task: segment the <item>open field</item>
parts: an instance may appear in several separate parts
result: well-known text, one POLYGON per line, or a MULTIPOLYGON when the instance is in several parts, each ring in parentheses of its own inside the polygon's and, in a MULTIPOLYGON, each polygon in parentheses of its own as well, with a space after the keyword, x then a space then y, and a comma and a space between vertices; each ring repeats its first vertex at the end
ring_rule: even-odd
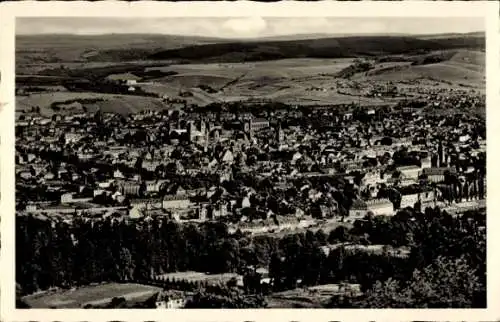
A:
MULTIPOLYGON (((272 294, 267 298, 269 307, 282 308, 320 308, 327 304, 331 297, 335 295, 345 294, 345 292, 340 284, 325 284, 303 288, 299 288, 272 294)), ((352 287, 353 292, 355 293, 360 291, 356 289, 360 286, 359 285, 346 284, 347 287, 352 287)))
POLYGON ((78 308, 90 304, 104 304, 110 302, 113 297, 123 297, 127 300, 142 300, 161 290, 160 288, 137 284, 123 284, 112 283, 93 286, 87 286, 72 290, 58 292, 50 294, 42 294, 26 296, 22 299, 33 308, 47 308, 51 307, 72 308, 78 308))
MULTIPOLYGON (((482 90, 485 86, 485 70, 484 35, 476 33, 425 38, 396 36, 329 37, 318 39, 280 40, 235 40, 153 35, 87 36, 53 36, 19 37, 16 50, 16 65, 18 74, 33 75, 39 74, 66 77, 86 78, 90 75, 105 77, 110 73, 130 73, 148 77, 137 85, 145 92, 186 100, 188 104, 204 106, 216 102, 253 101, 270 101, 301 105, 325 105, 358 103, 362 105, 384 105, 398 102, 402 98, 368 97, 362 93, 375 85, 383 85, 392 82, 405 88, 467 87, 482 90), (350 80, 340 77, 339 73, 351 66, 355 58, 367 59, 374 67, 367 71, 355 71, 350 80), (415 83, 402 85, 404 81, 415 83), (353 81, 358 83, 358 87, 353 86, 353 81)), ((91 110, 99 108, 103 111, 127 114, 146 109, 162 109, 166 107, 160 100, 148 97, 94 93, 42 93, 17 98, 17 110, 29 110, 34 106, 40 106, 42 114, 49 116, 53 114, 50 103, 77 98, 100 98, 104 101, 84 106, 91 110)), ((32 81, 25 78, 22 86, 49 82, 50 78, 34 77, 32 81)))
POLYGON ((324 303, 332 296, 323 296, 320 294, 313 294, 310 290, 306 289, 294 289, 292 290, 286 291, 278 293, 274 293, 267 298, 268 303, 268 307, 273 308, 321 308, 323 303, 324 303))
MULTIPOLYGON (((30 111, 32 107, 40 106, 40 114, 51 117, 56 112, 51 108, 51 104, 65 102, 74 100, 91 99, 102 99, 102 101, 87 105, 88 110, 92 110, 97 108, 97 103, 102 112, 113 112, 121 114, 126 114, 135 113, 147 109, 155 110, 156 109, 164 109, 165 107, 161 101, 155 98, 138 96, 109 94, 89 92, 55 92, 51 93, 43 93, 31 94, 27 96, 16 96, 16 111, 30 111)), ((83 110, 72 108, 71 110, 61 111, 57 111, 57 113, 65 114, 66 113, 81 113, 83 110)))
MULTIPOLYGON (((336 73, 352 64, 352 59, 320 59, 301 58, 245 63, 217 63, 174 65, 161 68, 150 68, 178 73, 176 75, 154 80, 143 87, 144 91, 161 92, 175 97, 179 91, 190 91, 194 96, 187 98, 190 103, 205 105, 212 102, 233 101, 252 99, 270 100, 292 104, 347 104, 355 102, 364 105, 373 105, 386 104, 396 100, 387 98, 361 97, 351 89, 352 95, 348 95, 338 87, 338 82, 345 83, 347 81, 336 78, 336 73), (211 87, 214 91, 209 93, 198 88, 203 85, 211 87)), ((448 61, 424 65, 413 65, 409 62, 376 63, 370 72, 353 74, 352 80, 361 83, 361 88, 366 87, 366 83, 373 84, 384 84, 391 81, 396 82, 403 80, 416 81, 415 85, 404 87, 427 87, 425 79, 431 79, 440 86, 448 87, 463 84, 476 88, 484 88, 484 53, 478 52, 460 51, 448 61)))

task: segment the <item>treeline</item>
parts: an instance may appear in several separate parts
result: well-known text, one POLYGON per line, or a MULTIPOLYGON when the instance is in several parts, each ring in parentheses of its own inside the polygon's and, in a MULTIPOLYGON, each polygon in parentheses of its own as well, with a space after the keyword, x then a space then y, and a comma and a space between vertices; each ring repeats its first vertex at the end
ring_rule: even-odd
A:
POLYGON ((74 68, 69 68, 62 65, 57 68, 46 69, 40 72, 39 75, 48 76, 67 77, 89 79, 95 79, 104 78, 112 74, 130 73, 140 77, 143 74, 147 74, 146 69, 148 68, 161 67, 165 67, 166 63, 156 64, 143 63, 137 64, 129 63, 131 64, 119 64, 100 67, 74 68))
POLYGON ((107 93, 111 94, 132 95, 150 97, 158 97, 158 94, 146 92, 139 87, 134 87, 133 91, 129 91, 129 86, 110 81, 103 79, 98 79, 87 82, 73 82, 69 81, 64 83, 63 86, 69 90, 73 92, 86 92, 107 93))
MULTIPOLYGON (((140 224, 114 223, 110 221, 90 222, 76 221, 70 226, 62 222, 53 223, 28 216, 17 216, 16 233, 16 278, 24 295, 55 286, 67 288, 96 282, 150 280, 163 273, 190 270, 211 273, 235 272, 246 275, 248 266, 268 267, 275 291, 316 284, 347 282, 361 284, 362 290, 370 290, 377 281, 384 281, 391 278, 404 284, 410 281, 415 269, 422 269, 433 263, 440 256, 453 259, 462 256, 480 285, 485 286, 486 257, 484 215, 470 212, 457 219, 437 209, 428 209, 423 213, 405 210, 392 217, 376 217, 357 222, 351 230, 339 227, 327 235, 323 231, 298 233, 280 238, 269 236, 249 237, 238 232, 230 236, 224 223, 213 223, 180 225, 176 222, 160 219, 140 224), (343 247, 332 248, 328 245, 348 241, 357 244, 382 244, 410 247, 410 256, 395 256, 385 251, 379 254, 348 250, 343 247)), ((251 293, 261 293, 258 287, 246 290, 251 293)), ((247 284, 252 280, 247 277, 247 284)))
POLYGON ((337 77, 344 78, 348 79, 357 73, 361 73, 366 72, 374 68, 373 64, 370 62, 357 59, 354 63, 343 69, 336 74, 337 77))
POLYGON ((82 98, 78 99, 73 99, 64 101, 60 101, 51 103, 50 108, 55 111, 60 111, 62 108, 64 111, 64 105, 69 105, 75 103, 79 103, 84 107, 84 111, 86 110, 85 105, 88 104, 96 104, 96 103, 104 101, 104 99, 100 98, 82 98))
POLYGON ((413 57, 412 65, 424 65, 437 63, 450 60, 456 53, 457 52, 448 52, 434 53, 422 56, 418 56, 414 58, 413 57))

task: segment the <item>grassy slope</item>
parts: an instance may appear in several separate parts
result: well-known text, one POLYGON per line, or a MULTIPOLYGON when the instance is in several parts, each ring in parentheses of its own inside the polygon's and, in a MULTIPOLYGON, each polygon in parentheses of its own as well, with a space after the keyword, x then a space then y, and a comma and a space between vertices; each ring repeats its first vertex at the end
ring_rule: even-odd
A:
POLYGON ((24 299, 32 308, 48 308, 52 306, 56 307, 77 308, 87 303, 93 302, 105 303, 110 301, 114 297, 124 297, 129 299, 141 297, 152 294, 159 291, 160 288, 145 285, 135 284, 123 284, 112 283, 100 285, 82 287, 72 291, 57 292, 53 294, 49 294, 26 296, 24 299))
POLYGON ((485 53, 471 50, 460 50, 450 58, 450 60, 434 64, 412 66, 409 64, 395 64, 391 66, 373 70, 367 73, 367 75, 361 74, 357 74, 354 78, 358 80, 385 81, 411 80, 422 78, 428 78, 455 83, 460 83, 479 86, 484 85, 485 71, 485 53))
MULTIPOLYGON (((39 106, 42 115, 49 116, 53 115, 55 113, 50 107, 51 104, 55 102, 62 102, 75 99, 102 98, 104 101, 98 103, 100 109, 104 112, 112 112, 122 114, 136 113, 145 109, 163 109, 164 105, 159 100, 154 98, 125 95, 106 94, 87 92, 80 93, 70 92, 55 92, 53 93, 46 93, 32 94, 28 96, 20 96, 16 97, 16 111, 28 111, 35 106, 39 106)), ((56 112, 58 113, 65 114, 65 112, 56 112)), ((83 111, 74 111, 76 113, 83 111)))
MULTIPOLYGON (((336 80, 334 76, 337 72, 349 65, 352 59, 288 59, 262 62, 240 63, 224 63, 173 65, 161 69, 165 71, 177 71, 177 75, 158 80, 163 85, 162 91, 172 87, 178 90, 191 90, 201 84, 205 84, 217 89, 224 88, 221 92, 214 94, 206 94, 207 97, 213 97, 213 101, 224 100, 236 100, 251 97, 265 98, 292 103, 298 101, 302 103, 349 103, 359 100, 351 96, 339 94, 336 89, 336 80), (310 91, 311 86, 325 88, 325 91, 310 91), (224 83, 231 84, 223 87, 224 83)), ((460 50, 447 61, 434 64, 412 66, 409 62, 378 63, 375 69, 367 73, 357 73, 352 79, 362 82, 368 81, 384 83, 388 81, 413 80, 424 78, 438 80, 457 85, 461 83, 480 87, 484 86, 484 53, 470 50, 460 50)), ((360 101, 375 104, 380 100, 372 98, 365 98, 360 101)), ((192 102, 203 103, 198 101, 194 97, 192 102)))

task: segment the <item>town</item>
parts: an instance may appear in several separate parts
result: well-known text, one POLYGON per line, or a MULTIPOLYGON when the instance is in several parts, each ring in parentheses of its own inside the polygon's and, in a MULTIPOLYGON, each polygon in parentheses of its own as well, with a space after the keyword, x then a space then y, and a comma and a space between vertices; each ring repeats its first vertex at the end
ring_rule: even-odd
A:
POLYGON ((167 109, 163 112, 145 112, 125 117, 109 113, 81 114, 62 117, 56 114, 51 118, 25 117, 16 124, 17 141, 16 148, 18 208, 21 212, 48 218, 58 218, 70 224, 74 218, 98 220, 111 216, 115 220, 150 220, 159 215, 182 222, 218 220, 229 224, 233 230, 253 233, 299 229, 324 223, 351 221, 363 218, 369 213, 376 215, 393 215, 398 209, 439 205, 455 213, 478 207, 485 198, 485 121, 465 114, 433 114, 417 108, 361 108, 346 106, 345 111, 294 107, 256 113, 206 112, 199 110, 167 109))
MULTIPOLYGON (((484 98, 450 92, 428 100, 427 106, 415 108, 410 101, 396 106, 360 107, 353 104, 336 108, 262 105, 251 106, 223 104, 206 107, 187 106, 167 108, 161 112, 146 111, 126 116, 110 113, 87 113, 65 116, 56 113, 50 118, 22 115, 16 125, 17 202, 18 216, 30 216, 54 224, 62 222, 70 226, 81 222, 102 222, 134 224, 141 227, 157 220, 171 220, 183 225, 213 222, 226 224, 228 235, 256 236, 284 236, 309 230, 335 236, 341 227, 348 228, 373 216, 391 217, 403 209, 418 211, 437 207, 455 216, 474 211, 485 214, 486 182, 485 167, 486 147, 484 119, 472 114, 458 114, 443 106, 484 104, 484 98)), ((360 243, 344 242, 340 244, 324 243, 321 249, 326 254, 340 246, 369 252, 387 250, 385 245, 364 246, 360 243)), ((393 250, 395 256, 409 256, 403 246, 393 250)), ((264 266, 262 276, 267 276, 268 268, 264 266)))
MULTIPOLYGON (((470 24, 468 31, 456 32, 446 18, 418 18, 418 27, 402 34, 359 34, 366 18, 323 18, 320 29, 308 30, 301 18, 262 18, 263 33, 250 38, 231 28, 233 18, 158 18, 153 24, 146 18, 16 19, 15 190, 16 308, 90 309, 145 308, 163 311, 174 309, 323 308, 486 308, 486 96, 484 19, 461 17, 460 28, 470 24), (105 34, 81 34, 88 24, 105 34), (66 34, 43 34, 43 30, 65 30, 66 34), (440 30, 421 34, 421 28, 432 26, 440 30), (217 29, 226 37, 205 34, 217 29), (182 25, 181 35, 170 34, 182 25)), ((410 19, 374 18, 369 27, 390 25, 393 30, 410 30, 410 19)))

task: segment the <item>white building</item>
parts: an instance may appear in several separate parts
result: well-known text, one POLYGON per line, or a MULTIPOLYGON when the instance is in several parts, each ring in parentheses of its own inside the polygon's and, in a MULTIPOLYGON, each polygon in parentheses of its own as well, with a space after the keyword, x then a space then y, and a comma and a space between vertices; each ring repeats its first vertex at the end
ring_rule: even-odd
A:
POLYGON ((162 206, 165 209, 186 209, 189 207, 190 203, 189 199, 184 196, 173 195, 169 195, 164 197, 163 201, 162 206))
POLYGON ((421 171, 421 168, 417 166, 415 166, 411 165, 413 166, 402 166, 397 168, 397 171, 400 171, 403 178, 412 179, 418 179, 418 177, 421 171))
POLYGON ((393 204, 387 199, 372 199, 367 201, 359 200, 354 201, 349 212, 349 216, 355 218, 361 218, 365 217, 368 213, 372 213, 374 215, 392 215, 394 211, 393 204))

